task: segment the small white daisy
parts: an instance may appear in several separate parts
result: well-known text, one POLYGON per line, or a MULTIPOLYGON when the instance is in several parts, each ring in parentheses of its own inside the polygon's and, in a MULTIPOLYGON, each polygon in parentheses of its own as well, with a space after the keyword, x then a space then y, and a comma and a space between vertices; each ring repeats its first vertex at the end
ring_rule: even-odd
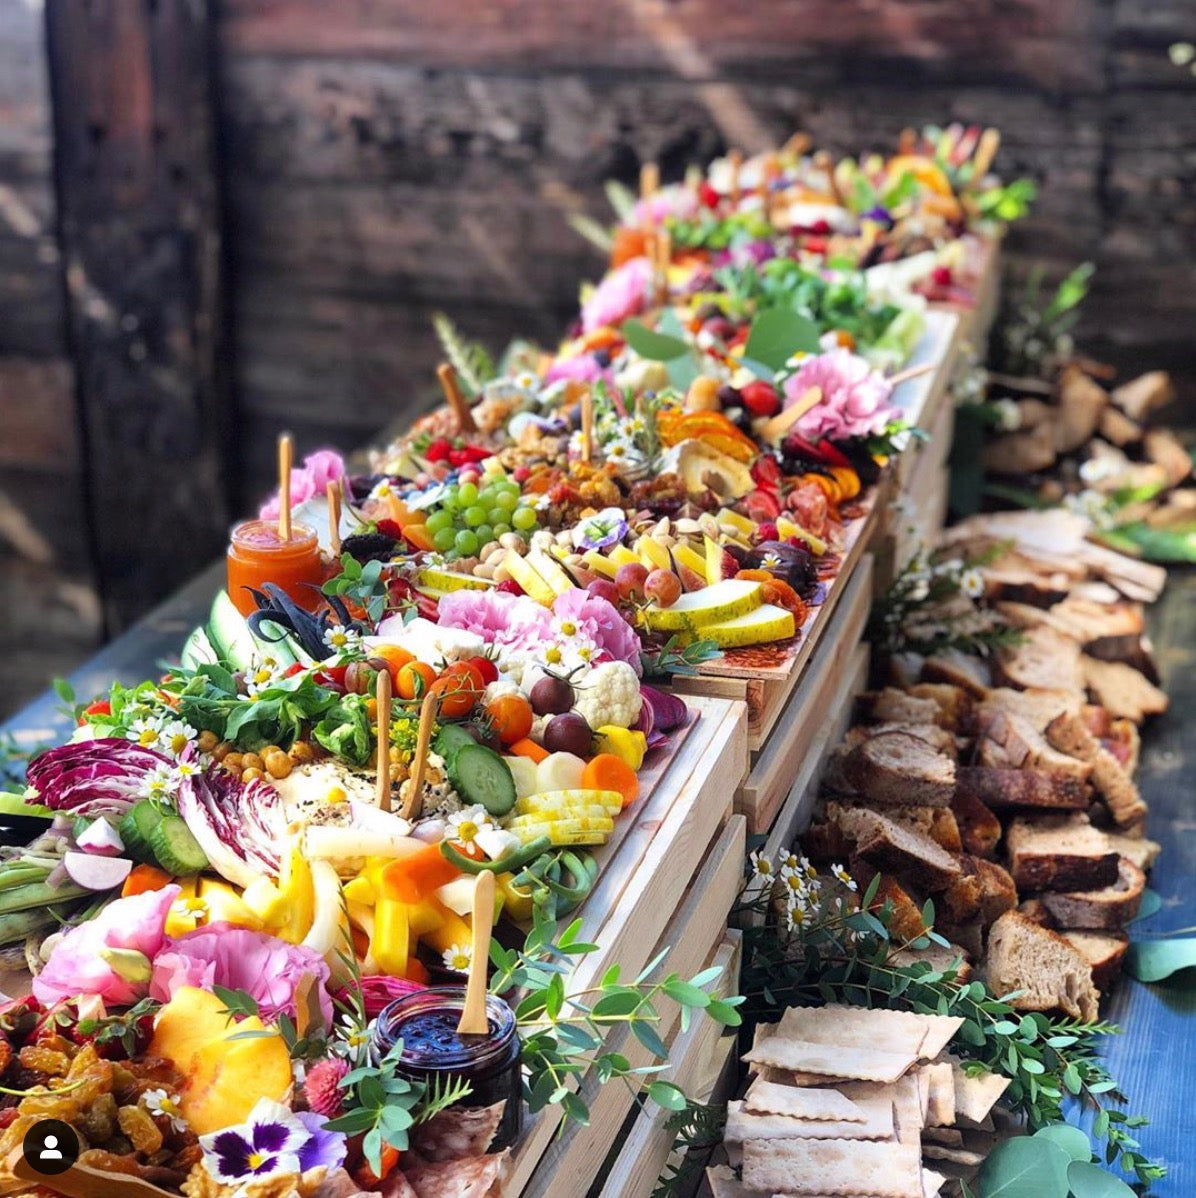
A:
POLYGON ((172 720, 164 725, 161 734, 161 739, 165 747, 177 756, 194 740, 198 734, 196 729, 182 720, 172 720))
POLYGON ((174 793, 177 785, 169 767, 161 765, 149 771, 142 780, 138 793, 143 797, 160 802, 168 801, 174 793))
POLYGON ((856 882, 849 873, 845 867, 840 864, 835 864, 831 866, 831 872, 838 881, 852 891, 856 891, 858 887, 856 882))
POLYGON ((450 815, 448 819, 449 834, 448 839, 464 844, 472 844, 480 832, 493 829, 494 825, 484 807, 477 804, 450 815))
POLYGON ((333 1029, 337 1038, 333 1048, 339 1055, 356 1058, 368 1049, 373 1034, 373 1021, 369 1022, 365 1027, 361 1027, 354 1017, 346 1014, 341 1016, 337 1027, 333 1029))
POLYGON ((207 923, 210 915, 210 909, 206 900, 196 895, 191 897, 179 899, 171 907, 171 913, 177 921, 187 923, 192 929, 197 928, 207 923))
POLYGON ((1020 409, 1013 400, 1006 398, 995 400, 992 406, 997 420, 997 426, 1000 431, 1009 432, 1016 431, 1021 425, 1022 418, 1020 409))
POLYGON ((445 968, 460 973, 468 973, 472 962, 472 947, 468 945, 453 944, 443 953, 442 960, 445 968))
POLYGON ((355 629, 338 624, 330 626, 323 636, 323 642, 330 649, 338 653, 357 648, 360 643, 360 635, 355 629))
POLYGON ((779 556, 773 552, 768 552, 761 558, 760 568, 767 570, 776 570, 782 568, 782 562, 779 556))
POLYGON ((157 717, 137 718, 131 723, 126 734, 127 738, 146 748, 157 748, 162 738, 162 720, 157 717))
POLYGON ((383 500, 395 494, 394 488, 390 482, 384 478, 377 483, 372 489, 368 497, 371 500, 383 500))
POLYGON ((142 1096, 146 1110, 153 1116, 159 1117, 167 1120, 174 1131, 183 1133, 187 1128, 187 1121, 181 1111, 179 1095, 170 1095, 167 1090, 161 1088, 144 1092, 142 1096))
POLYGON ((523 371, 516 375, 513 380, 515 386, 524 391, 533 391, 538 387, 539 381, 538 377, 533 373, 529 371, 523 371))
POLYGON ((179 761, 170 772, 172 784, 176 787, 189 779, 201 775, 202 771, 197 763, 179 761))
POLYGON ((985 591, 985 585, 983 576, 980 571, 971 567, 960 576, 959 586, 962 593, 966 596, 973 599, 981 597, 985 591))
POLYGON ((752 869, 752 875, 754 879, 772 882, 775 878, 775 869, 771 860, 758 850, 752 852, 749 857, 752 869))
POLYGON ((797 907, 787 907, 786 912, 786 922, 788 931, 793 932, 798 931, 806 924, 808 913, 805 908, 797 907))

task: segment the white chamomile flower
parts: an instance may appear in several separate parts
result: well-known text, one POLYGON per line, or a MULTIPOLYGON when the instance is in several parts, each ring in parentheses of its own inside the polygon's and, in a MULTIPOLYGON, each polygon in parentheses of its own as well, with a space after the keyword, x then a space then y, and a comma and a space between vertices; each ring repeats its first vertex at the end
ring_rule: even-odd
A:
POLYGON ((183 1133, 187 1128, 187 1121, 181 1110, 179 1096, 170 1094, 167 1090, 160 1088, 144 1092, 142 1096, 146 1110, 152 1115, 167 1120, 174 1131, 183 1133))
POLYGON ((139 791, 142 797, 161 802, 168 801, 174 792, 176 785, 171 768, 164 765, 160 765, 147 772, 142 781, 139 791))
POLYGON ((1012 399, 1004 398, 996 400, 992 405, 1000 431, 1009 432, 1016 431, 1021 425, 1021 412, 1018 406, 1012 399))
POLYGON ((200 766, 194 762, 188 761, 178 761, 170 772, 172 783, 176 786, 202 773, 200 766))
POLYGON ((767 570, 776 570, 782 568, 782 563, 780 557, 776 554, 772 552, 765 553, 761 559, 760 568, 767 570))
POLYGON ((322 637, 325 646, 337 653, 348 651, 357 648, 360 643, 360 635, 355 629, 337 624, 329 627, 322 637))
POLYGON ((791 932, 798 932, 806 923, 808 914, 805 908, 791 906, 786 909, 786 919, 787 929, 791 932))
POLYGON ((960 576, 959 586, 962 593, 966 596, 973 599, 978 598, 984 594, 985 590, 984 578, 980 571, 971 567, 960 576))
POLYGON ((771 860, 758 850, 752 852, 749 857, 752 869, 752 875, 754 879, 772 882, 775 878, 775 868, 771 860))
POLYGON ((275 685, 283 678, 285 671, 276 658, 267 655, 254 660, 245 677, 246 693, 251 697, 255 697, 275 685))
POLYGON ((341 1016, 337 1026, 334 1030, 337 1040, 334 1050, 345 1056, 357 1057, 368 1048, 372 1038, 373 1026, 372 1021, 363 1027, 351 1016, 346 1014, 341 1016))
POLYGON ((162 720, 156 717, 138 718, 130 724, 126 736, 130 740, 145 748, 154 748, 159 746, 162 738, 162 720))
POLYGON ((852 891, 856 891, 858 887, 856 881, 851 876, 845 867, 840 864, 834 864, 831 868, 831 872, 838 881, 852 891))
POLYGON ((458 973, 468 973, 472 962, 472 947, 468 945, 453 944, 443 953, 442 960, 445 968, 458 973))
POLYGON ((481 831, 493 830, 494 826, 485 808, 477 804, 450 815, 448 819, 449 839, 467 845, 473 843, 481 831))
POLYGON ((395 494, 394 487, 388 479, 382 478, 371 490, 368 497, 371 500, 384 500, 395 494))
POLYGON ((185 924, 189 929, 193 930, 207 923, 210 916, 210 909, 206 900, 196 895, 191 897, 178 899, 171 907, 172 922, 185 924))
POLYGON ((196 729, 182 720, 172 720, 163 727, 161 734, 161 739, 165 747, 177 756, 182 753, 189 743, 195 740, 198 734, 196 729))
POLYGON ((801 859, 798 854, 788 853, 779 860, 778 865, 778 870, 782 877, 786 877, 799 871, 801 867, 801 859))

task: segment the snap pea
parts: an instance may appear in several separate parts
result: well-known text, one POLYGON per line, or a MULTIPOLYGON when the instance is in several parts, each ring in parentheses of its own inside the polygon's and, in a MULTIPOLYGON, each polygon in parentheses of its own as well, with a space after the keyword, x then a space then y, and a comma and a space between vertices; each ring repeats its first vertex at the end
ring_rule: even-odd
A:
POLYGON ((440 852, 447 860, 463 872, 476 875, 487 871, 496 873, 513 872, 521 870, 551 847, 551 839, 547 834, 536 838, 500 859, 485 861, 477 861, 461 853, 448 841, 441 841, 440 852))

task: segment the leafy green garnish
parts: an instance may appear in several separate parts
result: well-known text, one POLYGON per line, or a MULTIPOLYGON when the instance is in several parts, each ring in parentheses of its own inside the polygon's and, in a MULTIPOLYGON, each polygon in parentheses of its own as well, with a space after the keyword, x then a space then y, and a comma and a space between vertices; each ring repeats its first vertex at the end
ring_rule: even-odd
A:
POLYGON ((383 562, 374 559, 363 564, 350 554, 344 553, 341 558, 341 572, 323 584, 322 590, 325 595, 342 597, 364 609, 372 622, 376 624, 385 613, 388 602, 388 593, 386 584, 382 577, 383 562))
POLYGON ((368 695, 348 694, 328 710, 314 728, 312 735, 316 742, 333 754, 354 765, 362 766, 367 763, 373 750, 373 738, 372 723, 367 709, 368 695))
POLYGON ((486 384, 498 375, 491 355, 480 343, 468 342, 444 312, 436 312, 432 318, 433 328, 448 360, 455 370, 462 387, 470 397, 476 396, 486 384))

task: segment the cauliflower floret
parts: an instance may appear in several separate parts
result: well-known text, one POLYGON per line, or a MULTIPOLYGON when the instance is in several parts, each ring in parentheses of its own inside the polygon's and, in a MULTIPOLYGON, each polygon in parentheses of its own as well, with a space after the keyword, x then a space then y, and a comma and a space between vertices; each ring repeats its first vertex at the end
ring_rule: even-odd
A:
POLYGON ((398 645, 414 655, 419 660, 436 666, 442 661, 447 663, 480 655, 485 651, 486 643, 481 636, 463 629, 443 627, 423 618, 415 618, 405 625, 393 617, 379 625, 379 636, 365 639, 367 648, 385 644, 398 645))
POLYGON ((576 688, 577 698, 573 709, 584 717, 593 730, 608 724, 627 729, 638 720, 642 703, 639 679, 631 665, 621 661, 612 661, 599 664, 586 673, 576 688))
POLYGON ((483 704, 489 704, 496 699, 505 695, 512 695, 523 697, 523 689, 515 682, 501 677, 487 685, 483 694, 483 704))

